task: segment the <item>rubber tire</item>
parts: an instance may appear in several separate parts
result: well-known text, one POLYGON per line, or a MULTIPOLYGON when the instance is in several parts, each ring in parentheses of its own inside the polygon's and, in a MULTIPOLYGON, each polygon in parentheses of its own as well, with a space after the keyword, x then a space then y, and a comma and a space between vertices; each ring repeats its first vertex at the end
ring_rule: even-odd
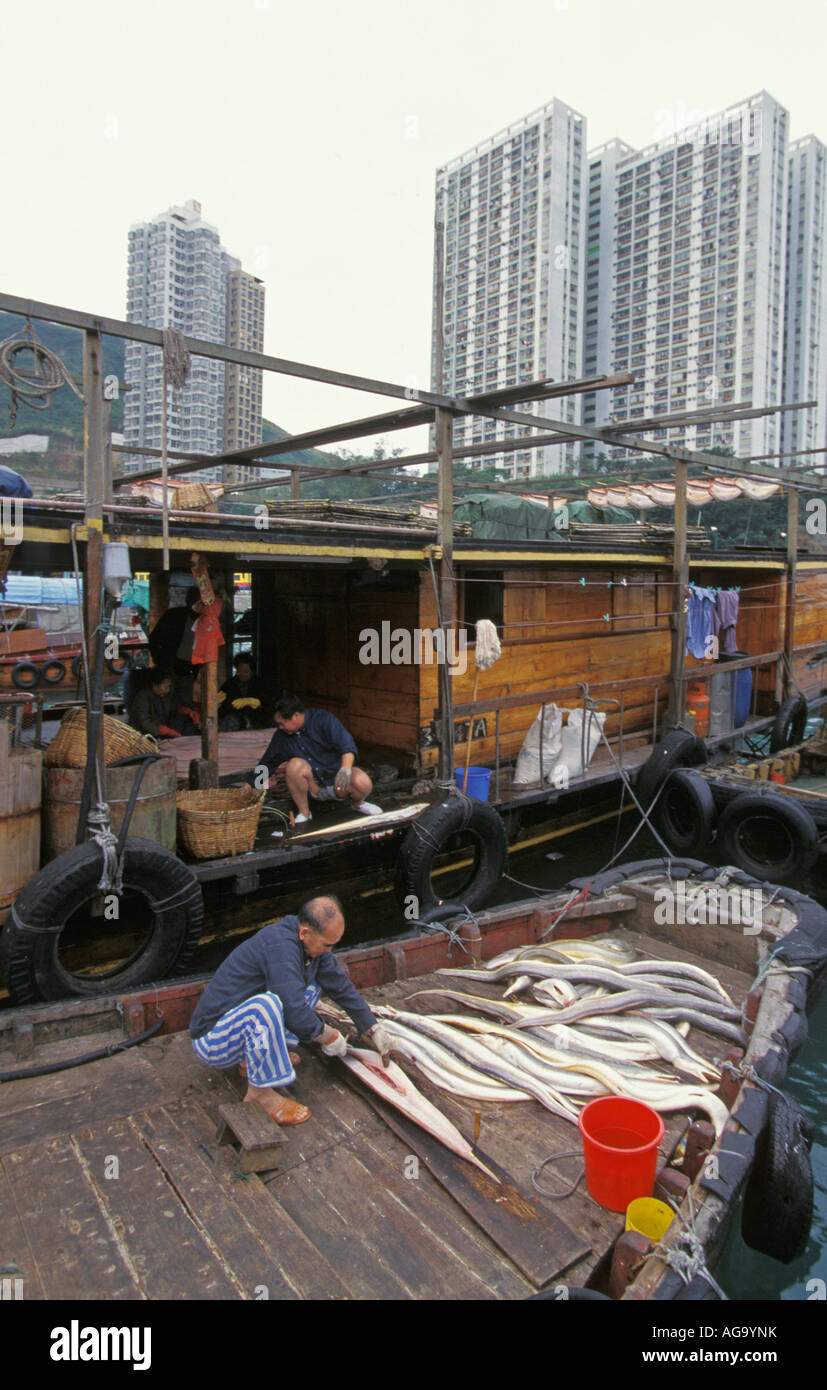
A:
POLYGON ((635 789, 637 797, 643 807, 648 808, 668 774, 674 769, 680 767, 696 767, 704 765, 708 759, 707 750, 703 740, 684 730, 673 730, 656 745, 650 757, 641 769, 635 789))
POLYGON ((108 671, 112 674, 118 676, 124 676, 130 669, 132 664, 130 653, 126 653, 118 658, 107 658, 105 664, 108 671), (120 666, 115 663, 122 662, 120 666))
POLYGON ((803 741, 809 712, 806 700, 802 695, 791 695, 781 705, 772 728, 770 738, 770 753, 776 753, 803 741))
POLYGON ((43 663, 40 672, 41 677, 46 684, 51 685, 57 685, 62 682, 66 674, 66 666, 64 662, 57 658, 52 658, 43 663), (57 667, 59 670, 57 675, 48 675, 46 669, 50 667, 57 667))
POLYGON ((40 669, 32 662, 20 661, 11 669, 11 682, 19 690, 24 692, 34 690, 41 679, 40 669), (30 672, 34 673, 34 679, 27 682, 22 679, 22 672, 30 672))
POLYGON ((717 830, 717 845, 722 862, 735 865, 760 881, 782 882, 803 877, 815 862, 819 848, 817 827, 809 814, 794 801, 785 799, 777 793, 746 792, 734 798, 725 808, 719 820, 717 830), (741 832, 745 821, 760 818, 775 818, 782 833, 778 856, 766 863, 752 857, 742 843, 741 832))
POLYGON ((787 1265, 802 1255, 806 1247, 812 1222, 814 1197, 813 1175, 808 1150, 812 1137, 812 1129, 800 1108, 779 1096, 770 1095, 767 1123, 758 1141, 755 1162, 746 1189, 742 1212, 742 1236, 747 1245, 787 1265))
POLYGON ((664 783, 654 814, 658 830, 672 851, 680 857, 702 858, 714 835, 717 813, 712 791, 707 781, 696 773, 686 769, 679 768, 672 771, 664 783))
POLYGON ((434 861, 452 835, 467 829, 478 842, 480 861, 477 873, 462 894, 462 906, 475 910, 484 906, 490 898, 500 879, 506 862, 508 845, 504 826, 497 812, 484 803, 460 796, 450 796, 447 801, 434 804, 425 810, 409 828, 401 845, 395 871, 395 893, 400 907, 404 912, 405 900, 412 895, 418 899, 418 914, 420 918, 440 905, 431 885, 431 872, 434 861))
POLYGON ((139 955, 120 970, 99 980, 71 975, 58 963, 59 936, 71 913, 96 894, 102 866, 101 848, 91 842, 72 848, 47 865, 26 886, 12 906, 0 939, 0 970, 15 1005, 73 997, 93 997, 160 980, 184 971, 194 951, 203 927, 203 901, 199 881, 177 857, 156 844, 137 837, 127 837, 123 861, 123 887, 144 893, 153 926, 139 955), (175 894, 172 905, 162 905, 175 894))
POLYGON ((73 676, 79 681, 83 679, 83 658, 82 653, 78 652, 72 659, 70 668, 73 676))

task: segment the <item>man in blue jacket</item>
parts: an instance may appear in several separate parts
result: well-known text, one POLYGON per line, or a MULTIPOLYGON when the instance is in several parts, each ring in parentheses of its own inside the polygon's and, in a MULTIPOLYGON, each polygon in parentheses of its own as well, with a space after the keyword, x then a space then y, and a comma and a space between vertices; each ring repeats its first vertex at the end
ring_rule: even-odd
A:
POLYGON ((349 1014, 360 1034, 379 1052, 385 1065, 391 1050, 391 1040, 331 953, 343 936, 345 925, 340 900, 328 895, 308 901, 297 914, 269 924, 235 949, 218 969, 196 1007, 189 1026, 194 1050, 203 1061, 222 1069, 240 1065, 249 1082, 244 1102, 257 1103, 280 1125, 298 1124, 309 1118, 310 1111, 280 1091, 294 1081, 298 1055, 289 1050, 300 1042, 320 1042, 324 1055, 343 1056, 348 1046, 340 1031, 324 1023, 314 1009, 324 992, 349 1014))
MULTIPOLYGON (((277 771, 283 772, 289 793, 298 809, 294 823, 301 824, 312 819, 309 804, 309 797, 322 801, 351 798, 356 809, 365 814, 381 814, 381 808, 366 800, 372 789, 372 781, 363 770, 355 766, 357 747, 351 735, 334 715, 326 710, 305 707, 296 695, 284 695, 274 706, 274 721, 277 729, 261 761, 271 775, 277 771)), ((256 770, 247 776, 249 785, 256 785, 256 770)))

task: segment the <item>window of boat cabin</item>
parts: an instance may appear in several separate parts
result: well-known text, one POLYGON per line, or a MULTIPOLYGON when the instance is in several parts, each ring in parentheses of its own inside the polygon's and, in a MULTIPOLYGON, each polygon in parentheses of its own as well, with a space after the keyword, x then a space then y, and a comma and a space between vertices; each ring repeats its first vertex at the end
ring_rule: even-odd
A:
POLYGON ((475 625, 479 619, 486 618, 494 623, 501 641, 503 636, 504 616, 504 572, 500 571, 465 569, 462 573, 459 589, 459 619, 468 626, 467 639, 470 644, 475 640, 475 625))

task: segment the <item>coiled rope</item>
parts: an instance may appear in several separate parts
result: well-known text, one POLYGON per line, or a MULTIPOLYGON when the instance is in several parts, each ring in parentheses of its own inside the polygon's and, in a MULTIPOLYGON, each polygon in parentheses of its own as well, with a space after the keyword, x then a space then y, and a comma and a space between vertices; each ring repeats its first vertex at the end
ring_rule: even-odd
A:
POLYGON ((83 400, 82 393, 59 357, 37 339, 31 321, 27 320, 23 336, 12 337, 0 344, 0 382, 10 390, 9 429, 15 424, 19 404, 23 403, 38 411, 48 407, 52 393, 64 385, 69 385, 79 400, 83 400), (31 365, 23 366, 17 360, 27 353, 33 359, 31 365))

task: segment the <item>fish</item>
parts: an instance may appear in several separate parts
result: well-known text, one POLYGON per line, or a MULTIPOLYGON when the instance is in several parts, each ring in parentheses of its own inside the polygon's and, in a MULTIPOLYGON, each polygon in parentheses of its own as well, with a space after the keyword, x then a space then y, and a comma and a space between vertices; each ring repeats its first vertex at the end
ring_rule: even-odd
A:
POLYGON ((671 1076, 623 1059, 607 1058, 605 1053, 590 1052, 569 1047, 560 1047, 549 1041, 536 1037, 540 1031, 547 1035, 549 1030, 536 1030, 531 1032, 513 1033, 503 1024, 456 1015, 431 1015, 438 1021, 481 1034, 485 1041, 496 1038, 518 1047, 539 1058, 552 1068, 559 1068, 564 1073, 577 1069, 580 1061, 586 1064, 582 1069, 587 1075, 589 1066, 610 1066, 621 1076, 627 1075, 630 1079, 669 1082, 675 1079, 671 1076))
POLYGON ((649 1040, 661 1058, 671 1063, 673 1067, 703 1080, 719 1075, 717 1069, 692 1048, 676 1030, 666 1023, 633 1012, 611 1018, 593 1018, 580 1025, 587 1034, 590 1029, 600 1037, 618 1033, 621 1038, 630 1036, 643 1037, 649 1040))
MULTIPOLYGON (((510 1025, 518 1029, 558 1022, 573 1022, 591 1015, 621 1012, 631 1009, 644 1008, 657 1011, 667 1009, 666 1017, 695 1017, 705 1019, 708 1031, 722 1031, 708 1027, 710 1022, 723 1023, 734 1013, 726 1005, 700 1001, 692 997, 673 993, 668 995, 658 986, 648 986, 614 993, 602 998, 585 998, 563 1009, 542 1011, 542 1016, 524 1017, 510 1025)), ((723 1036, 731 1036, 725 1031, 723 1036)), ((654 1015, 660 1017, 660 1011, 654 1015)))
POLYGON ((574 1123, 577 1117, 572 1105, 545 1084, 514 1067, 505 1060, 496 1058, 479 1042, 468 1036, 459 1036, 455 1030, 425 1015, 398 1012, 398 1019, 412 1028, 436 1039, 471 1065, 483 1072, 519 1089, 526 1090, 548 1110, 574 1123))
MULTIPOLYGON (((675 978, 669 975, 658 975, 656 971, 639 972, 632 978, 621 972, 602 965, 588 964, 559 965, 555 963, 525 959, 520 961, 520 975, 524 976, 590 984, 621 990, 630 988, 634 985, 652 985, 667 990, 675 989, 675 978)), ((720 994, 707 985, 693 979, 680 978, 681 992, 696 995, 700 998, 715 1003, 721 1003, 720 994)), ((450 967, 441 969, 435 973, 461 978, 479 979, 479 973, 462 967, 450 967)), ((489 973, 488 979, 496 981, 513 974, 514 966, 505 965, 489 973)), ((732 1001, 728 1000, 726 1006, 736 1015, 732 1001)))
POLYGON ((413 1031, 397 1020, 387 1020, 387 1031, 394 1041, 394 1052, 413 1062, 432 1080, 443 1089, 468 1098, 498 1101, 533 1100, 527 1092, 510 1087, 494 1078, 484 1076, 462 1063, 458 1057, 425 1035, 413 1031))
POLYGON ((727 1003, 734 1006, 731 997, 716 978, 710 973, 691 963, 671 960, 654 959, 650 960, 638 960, 616 966, 619 973, 625 975, 645 974, 651 966, 656 974, 672 974, 696 981, 710 988, 727 1003))
POLYGON ((499 1185, 500 1180, 474 1153, 470 1144, 446 1116, 419 1092, 404 1071, 391 1060, 385 1068, 377 1058, 377 1054, 371 1050, 362 1050, 348 1046, 348 1052, 339 1060, 367 1086, 454 1152, 474 1165, 499 1185))
POLYGON ((603 937, 575 940, 562 939, 544 943, 540 942, 530 946, 510 949, 484 963, 485 971, 494 970, 501 965, 514 962, 522 958, 532 958, 558 961, 595 960, 602 959, 607 963, 624 961, 631 962, 637 958, 639 953, 627 943, 603 937))

